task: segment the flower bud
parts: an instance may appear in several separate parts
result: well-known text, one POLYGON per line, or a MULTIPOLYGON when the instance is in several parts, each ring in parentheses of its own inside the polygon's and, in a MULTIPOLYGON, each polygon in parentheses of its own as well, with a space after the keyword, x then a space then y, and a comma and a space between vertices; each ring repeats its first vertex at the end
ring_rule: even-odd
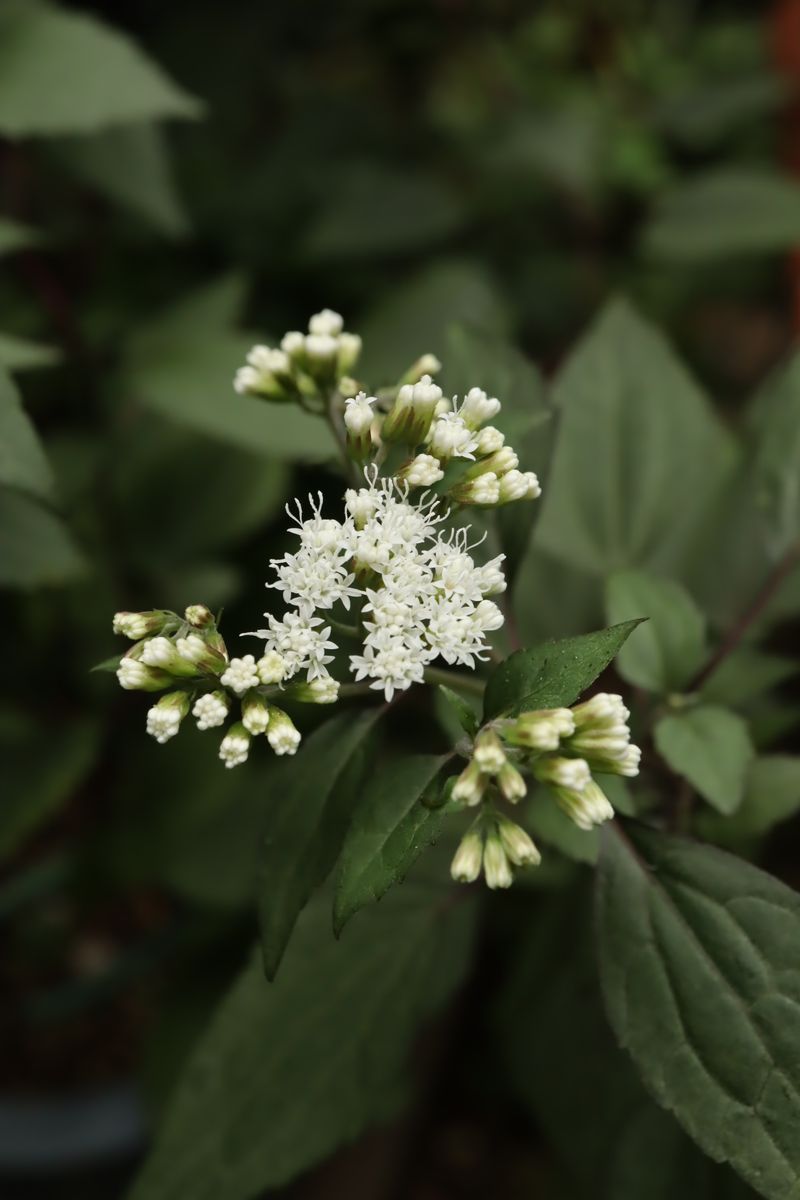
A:
POLYGON ((495 453, 503 447, 505 439, 504 434, 497 428, 491 426, 487 426, 476 432, 476 455, 481 458, 495 453))
POLYGON ((178 638, 175 643, 175 647, 179 656, 187 662, 192 664, 202 671, 218 675, 227 667, 227 660, 216 650, 212 649, 205 639, 197 634, 191 634, 184 638, 178 638))
POLYGON ((493 729, 487 728, 481 730, 476 737, 473 750, 472 758, 483 773, 490 775, 496 775, 507 762, 506 754, 497 733, 493 729))
POLYGON ((459 410, 461 417, 470 428, 475 429, 497 415, 501 408, 500 401, 495 398, 490 398, 481 388, 473 387, 466 395, 459 410))
POLYGON ((492 507, 498 504, 500 497, 500 488, 498 477, 492 472, 488 472, 473 479, 464 479, 454 486, 451 493, 453 499, 462 504, 484 507, 492 507))
POLYGON ((229 708, 229 702, 226 693, 218 690, 211 693, 207 693, 197 699, 192 710, 192 714, 195 718, 198 729, 202 731, 222 725, 228 716, 229 708))
POLYGON ((630 731, 628 725, 630 714, 621 697, 615 694, 598 693, 589 700, 573 707, 572 711, 576 729, 569 741, 569 749, 588 761, 593 770, 608 773, 635 776, 638 772, 641 753, 637 746, 630 745, 630 731))
POLYGON ((374 418, 372 406, 376 401, 376 397, 368 397, 362 390, 353 398, 348 398, 345 402, 343 418, 347 433, 347 440, 348 450, 352 458, 362 460, 369 456, 372 447, 371 430, 374 418))
POLYGON ((526 795, 527 788, 524 778, 518 769, 507 760, 497 775, 497 784, 501 793, 506 801, 510 803, 516 803, 526 795))
POLYGON ((210 610, 203 604, 195 604, 189 606, 185 609, 184 616, 187 623, 195 628, 204 628, 214 623, 214 617, 210 610))
POLYGON ((424 441, 430 427, 437 404, 442 398, 442 391, 431 379, 430 375, 425 374, 416 384, 404 384, 399 388, 393 405, 382 426, 381 435, 384 441, 402 441, 414 447, 424 441))
POLYGON ((288 715, 279 708, 269 705, 269 724, 267 730, 267 738, 274 752, 278 755, 294 755, 301 741, 301 736, 288 715))
POLYGON ((423 453, 418 455, 403 466, 397 473, 397 479, 406 482, 411 488, 422 487, 430 487, 443 478, 443 473, 438 459, 428 454, 423 453))
POLYGON ((537 866, 541 861, 541 856, 533 841, 524 829, 504 816, 498 816, 497 821, 498 834, 504 850, 511 863, 517 866, 537 866))
POLYGON ((431 376, 436 375, 442 368, 442 364, 435 355, 429 353, 421 356, 408 370, 403 376, 400 381, 400 385, 409 384, 416 384, 424 375, 431 376))
POLYGON ((121 687, 126 690, 158 691, 164 689, 173 682, 171 676, 162 670, 150 667, 138 659, 126 656, 121 661, 117 670, 116 674, 121 687))
POLYGON ((188 712, 189 708, 189 699, 185 692, 175 691, 162 696, 148 711, 146 723, 147 732, 160 744, 164 744, 177 734, 181 722, 188 712))
POLYGON ((474 479, 488 472, 494 473, 498 479, 518 467, 519 459, 515 451, 510 446, 503 446, 492 454, 482 458, 473 466, 469 468, 465 475, 466 479, 474 479))
POLYGON ((503 738, 511 744, 521 746, 539 752, 556 751, 559 747, 562 739, 569 737, 574 731, 573 713, 568 708, 557 708, 522 713, 515 721, 504 727, 503 738))
POLYGON ((240 721, 231 727, 220 744, 219 757, 229 769, 242 764, 247 760, 251 738, 249 732, 240 721))
POLYGON ((577 792, 583 791, 591 781, 591 774, 590 769, 586 761, 580 758, 547 757, 536 760, 533 764, 532 769, 537 779, 552 786, 577 792))
POLYGON ((503 593, 506 589, 507 583, 501 565, 506 556, 501 554, 477 569, 480 590, 484 598, 503 593))
POLYGON ((327 334, 310 334, 305 337, 305 351, 308 371, 315 381, 323 383, 328 383, 332 382, 336 374, 339 344, 338 337, 327 334))
POLYGON ((487 886, 492 890, 510 887, 513 881, 513 877, 509 861, 499 835, 493 832, 486 839, 483 855, 483 868, 487 886))
POLYGON ((287 674, 287 662, 277 651, 268 651, 255 665, 258 679, 262 685, 275 685, 281 683, 287 674))
POLYGON ((165 636, 157 636, 141 643, 141 661, 148 666, 162 670, 176 677, 192 677, 198 674, 197 666, 180 655, 175 642, 165 636))
POLYGON ((118 612, 114 615, 112 628, 115 634, 125 636, 135 641, 161 632, 168 623, 174 619, 174 614, 163 610, 150 610, 139 612, 118 612))
POLYGON ((463 837, 452 860, 450 872, 454 881, 464 883, 472 883, 480 876, 483 854, 483 837, 477 829, 471 829, 463 837))
POLYGON ((472 760, 461 773, 456 781, 451 794, 452 800, 457 803, 462 803, 468 806, 474 806, 480 803, 489 781, 488 777, 482 772, 478 763, 472 760))
POLYGON ((541 494, 541 488, 536 475, 532 472, 520 472, 515 469, 509 471, 500 478, 500 504, 509 503, 524 499, 537 499, 541 494))
POLYGON ((269 706, 263 698, 256 693, 250 693, 243 698, 241 706, 242 716, 242 723, 248 732, 254 736, 262 734, 267 730, 270 719, 269 706))
POLYGON ((613 819, 614 811, 607 797, 595 780, 590 778, 587 784, 581 789, 554 787, 554 792, 560 807, 580 829, 587 831, 609 819, 613 819))
POLYGON ((260 682, 259 674, 257 670, 254 655, 247 655, 240 658, 233 658, 219 680, 224 687, 228 688, 238 696, 242 696, 247 691, 258 686, 260 682))
POLYGON ((319 704, 327 704, 334 703, 338 700, 340 685, 338 681, 329 675, 321 675, 310 681, 294 684, 287 690, 286 695, 291 698, 300 702, 319 704))
POLYGON ((305 359, 305 335, 298 331, 290 331, 285 334, 281 340, 281 348, 287 355, 292 363, 297 363, 302 364, 305 359))
POLYGON ((447 412, 434 420, 427 439, 429 452, 440 459, 447 460, 453 457, 474 458, 473 452, 477 443, 473 432, 456 412, 447 412))
POLYGON ((343 328, 343 319, 340 314, 328 308, 326 308, 310 317, 308 325, 310 334, 335 337, 341 333, 343 328))
POLYGON ((343 331, 338 338, 338 371, 340 375, 345 375, 352 370, 360 357, 362 346, 361 336, 343 331))

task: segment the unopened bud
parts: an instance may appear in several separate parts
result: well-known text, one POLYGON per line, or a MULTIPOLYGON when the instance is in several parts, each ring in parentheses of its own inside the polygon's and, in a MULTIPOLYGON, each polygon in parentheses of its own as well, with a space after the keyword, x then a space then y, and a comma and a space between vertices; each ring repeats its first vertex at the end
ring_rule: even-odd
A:
POLYGON ((164 744, 177 734, 181 722, 188 712, 189 708, 189 699, 185 692, 175 691, 163 696, 148 711, 146 723, 147 732, 160 744, 164 744))
POLYGON ((239 696, 259 685, 260 680, 253 654, 238 658, 233 658, 220 679, 221 684, 239 696))
POLYGON ((264 685, 275 685, 281 683, 287 674, 287 662, 277 651, 269 651, 255 664, 259 682, 264 685))
POLYGON ((501 793, 506 801, 510 803, 516 803, 526 795, 527 788, 524 778, 518 769, 510 762, 506 761, 497 776, 497 784, 501 793))
POLYGON ((498 816, 497 821, 498 832, 504 850, 511 863, 517 866, 537 866, 541 861, 541 856, 533 841, 525 830, 504 816, 498 816))
POLYGON ((121 687, 127 690, 139 690, 152 692, 162 690, 173 682, 171 676, 165 671, 150 667, 138 659, 126 656, 121 661, 117 670, 116 674, 121 687))
POLYGON ((498 478, 493 472, 487 472, 473 479, 464 479, 453 487, 452 492, 453 499, 462 504, 484 507, 492 507, 498 504, 500 497, 500 487, 498 478))
POLYGON ((491 775, 496 775, 507 762, 505 751, 497 734, 494 730, 487 728, 480 731, 475 740, 472 757, 482 772, 491 775))
POLYGON ((397 473, 398 480, 408 483, 409 487, 430 487, 442 479, 444 474, 438 459, 428 454, 423 453, 418 455, 403 466, 397 473))
POLYGON ((262 734, 267 730, 270 719, 269 707, 265 700, 259 694, 248 694, 243 698, 241 706, 242 716, 242 723, 249 733, 254 736, 262 734))
POLYGON ((462 403, 459 412, 466 424, 475 429, 497 415, 501 408, 500 401, 495 398, 490 398, 481 388, 473 387, 467 394, 462 403))
POLYGON ((451 797, 454 802, 472 806, 479 804, 483 796, 490 778, 482 772, 478 763, 472 760, 460 774, 453 788, 451 797))
POLYGON ((356 364, 360 356, 362 347, 362 340, 360 336, 346 332, 339 334, 338 343, 338 370, 341 375, 346 376, 356 364))
POLYGON ((192 714, 195 718, 198 729, 202 731, 223 725, 228 715, 229 709, 229 702, 226 693, 222 691, 217 691, 205 694, 197 699, 192 709, 192 714))
POLYGON ((340 334, 343 328, 343 317, 333 310, 326 308, 311 316, 308 326, 311 335, 326 335, 334 337, 340 334))
POLYGON ((220 744, 219 757, 229 769, 242 764, 247 760, 251 738, 249 732, 240 721, 231 727, 220 744))
POLYGON ((503 447, 505 439, 504 434, 497 428, 491 426, 487 426, 476 433, 476 455, 480 458, 482 458, 495 453, 503 447))
POLYGON ((175 619, 174 614, 163 610, 149 610, 141 612, 118 612, 114 615, 112 628, 114 633, 127 637, 132 640, 138 640, 161 632, 168 623, 175 619))
POLYGON ((294 684, 287 690, 286 694, 293 699, 301 702, 319 704, 329 704, 334 703, 338 700, 340 685, 338 681, 329 675, 322 675, 310 681, 294 684))
POLYGON ((301 741, 301 736, 288 715, 283 710, 271 705, 269 709, 269 725, 267 729, 267 738, 274 752, 278 755, 294 755, 301 741))
POLYGON ((541 488, 536 475, 532 472, 520 472, 516 470, 510 470, 500 478, 500 503, 504 504, 526 499, 537 499, 541 494, 541 488))
POLYGON ((557 751, 562 740, 569 737, 574 731, 574 722, 572 712, 566 708, 538 710, 524 713, 504 728, 503 736, 510 744, 520 746, 539 752, 557 751))
POLYGON ((495 833, 491 833, 486 840, 483 855, 483 868, 487 886, 492 890, 510 887, 513 881, 513 876, 507 855, 499 836, 495 833))
POLYGON ((519 463, 519 459, 515 451, 510 446, 503 446, 492 454, 481 458, 466 472, 465 478, 474 479, 488 472, 495 474, 499 480, 509 472, 516 469, 519 463))
POLYGON ((400 380, 401 385, 408 384, 415 384, 425 375, 431 376, 435 375, 442 369, 442 365, 440 361, 434 354, 429 353, 421 356, 406 372, 400 380))
POLYGON ((472 883, 480 876, 483 854, 483 837, 478 830, 472 829, 467 832, 462 839, 451 862, 450 873, 454 881, 464 883, 472 883))
POLYGON ((175 646, 177 651, 181 658, 194 665, 202 671, 218 675, 224 671, 227 665, 227 660, 216 650, 212 649, 206 640, 197 634, 191 634, 187 637, 176 639, 175 646))
POLYGON ((196 628, 204 628, 214 623, 214 618, 212 613, 204 604, 194 604, 189 606, 185 609, 184 616, 187 623, 196 628))
POLYGON ((151 667, 160 669, 176 677, 192 677, 198 674, 197 665, 180 655, 175 641, 163 636, 158 636, 141 643, 141 661, 151 667))

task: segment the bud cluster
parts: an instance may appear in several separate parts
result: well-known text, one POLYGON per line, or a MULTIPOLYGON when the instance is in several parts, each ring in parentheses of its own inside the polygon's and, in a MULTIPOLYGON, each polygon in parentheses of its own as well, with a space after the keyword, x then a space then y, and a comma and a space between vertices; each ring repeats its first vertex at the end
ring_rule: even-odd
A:
MULTIPOLYGON (((552 791, 559 806, 581 830, 589 830, 614 816, 613 808, 593 773, 633 777, 638 774, 641 751, 630 742, 629 712, 619 695, 600 693, 575 706, 526 712, 513 719, 499 720, 481 729, 475 737, 469 762, 453 783, 451 801, 471 808, 482 804, 493 820, 498 820, 494 805, 499 799, 514 805, 526 795, 527 787, 523 771, 552 791)), ((538 862, 538 853, 518 862, 501 831, 494 838, 473 828, 463 840, 452 863, 452 877, 463 882, 477 879, 482 864, 489 887, 507 886, 511 881, 510 865, 538 862), (476 836, 480 836, 481 852, 476 851, 476 836), (492 866, 487 868, 487 852, 492 866)))
POLYGON ((264 734, 276 755, 294 754, 302 738, 287 713, 273 702, 281 691, 285 697, 304 703, 331 703, 338 697, 338 684, 330 678, 281 688, 286 668, 280 656, 270 651, 257 661, 252 655, 230 659, 212 613, 204 605, 190 605, 182 616, 164 609, 137 613, 118 612, 113 619, 113 631, 135 641, 120 661, 116 676, 124 689, 166 693, 147 711, 146 731, 163 745, 177 734, 184 718, 191 712, 200 731, 221 727, 238 708, 239 717, 222 738, 219 756, 228 768, 246 761, 252 737, 264 734))
POLYGON ((335 386, 346 377, 356 364, 361 351, 361 337, 343 330, 343 317, 327 308, 309 318, 308 333, 293 331, 285 333, 278 348, 255 345, 247 355, 247 363, 236 372, 233 386, 238 393, 258 396, 274 401, 292 401, 304 396, 313 396, 326 389, 335 386))

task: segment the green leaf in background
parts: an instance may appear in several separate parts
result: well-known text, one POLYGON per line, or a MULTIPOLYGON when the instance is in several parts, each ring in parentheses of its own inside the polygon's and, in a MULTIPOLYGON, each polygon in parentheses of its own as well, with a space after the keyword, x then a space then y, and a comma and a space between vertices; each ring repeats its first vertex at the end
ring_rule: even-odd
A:
POLYGON ((754 1194, 729 1170, 716 1166, 696 1148, 671 1115, 658 1107, 646 1092, 627 1056, 617 1047, 603 1011, 592 938, 591 905, 587 880, 582 877, 573 887, 539 899, 511 950, 512 968, 499 993, 493 1021, 497 1043, 517 1096, 537 1127, 542 1130, 577 1185, 579 1200, 710 1200, 744 1200, 754 1194))
POLYGON ((579 829, 557 804, 554 795, 546 788, 538 786, 525 807, 523 825, 537 842, 541 841, 557 850, 567 858, 581 863, 594 864, 599 856, 599 832, 596 828, 588 831, 579 829))
POLYGON ((506 332, 508 323, 500 291, 482 267, 468 260, 453 259, 437 262, 391 290, 384 299, 375 305, 357 328, 363 339, 364 347, 358 368, 359 378, 368 381, 372 388, 395 382, 422 353, 435 353, 443 362, 446 355, 449 328, 460 321, 468 322, 488 333, 501 335, 506 332))
POLYGON ((654 729, 655 744, 659 753, 674 771, 688 780, 697 791, 719 812, 729 814, 735 812, 743 798, 748 767, 755 754, 746 722, 740 717, 724 708, 710 705, 702 705, 660 718, 654 729))
POLYGON ((645 565, 672 575, 691 555, 702 534, 704 518, 735 462, 735 445, 660 332, 622 301, 610 302, 573 351, 556 380, 553 399, 561 414, 557 444, 535 537, 536 545, 579 569, 605 577, 610 570, 645 565))
POLYGON ((605 620, 604 609, 603 582, 599 577, 580 570, 542 550, 534 538, 529 541, 512 585, 512 597, 515 616, 522 644, 528 645, 549 639, 569 636, 578 631, 587 631, 601 626, 605 620))
POLYGON ((324 422, 290 405, 277 406, 247 395, 237 395, 233 389, 233 375, 258 337, 233 331, 232 327, 244 293, 243 280, 233 276, 197 291, 136 331, 127 342, 127 355, 118 385, 122 393, 172 421, 215 439, 275 459, 321 460, 334 455, 332 436, 324 422))
POLYGON ((393 885, 402 881, 422 850, 438 838, 444 819, 442 808, 429 808, 421 800, 448 758, 439 756, 413 756, 384 764, 363 791, 342 847, 333 911, 334 932, 338 935, 352 916, 365 906, 381 898, 393 885))
POLYGON ((701 837, 732 846, 731 837, 739 844, 742 839, 749 841, 763 837, 774 827, 794 816, 800 809, 800 757, 788 755, 766 755, 753 760, 748 771, 742 803, 732 817, 722 817, 715 813, 699 811, 695 814, 694 827, 701 837))
POLYGON ((18 488, 42 499, 51 499, 53 492, 53 476, 38 435, 22 406, 18 392, 8 375, 0 367, 0 485, 18 488))
POLYGON ((84 574, 87 566, 66 527, 60 519, 34 500, 9 489, 0 488, 0 587, 8 585, 25 588, 69 583, 84 574))
POLYGON ((747 645, 742 645, 732 650, 706 680, 701 691, 704 700, 734 707, 744 704, 763 693, 778 686, 800 673, 800 664, 795 659, 775 654, 747 645))
POLYGON ((767 170, 723 168, 710 170, 676 186, 659 199, 643 234, 643 249, 655 257, 683 262, 698 262, 730 255, 773 252, 794 247, 800 240, 800 186, 787 178, 767 170))
POLYGON ((630 1053, 649 1090, 713 1159, 730 1164, 762 1195, 771 1200, 794 1200, 800 1188, 800 1058, 797 1053, 800 989, 798 973, 786 965, 796 962, 800 925, 800 898, 783 884, 749 864, 726 853, 633 824, 604 830, 597 884, 597 926, 602 986, 608 1017, 620 1043, 630 1053))
POLYGON ((87 720, 70 720, 46 729, 37 724, 20 730, 0 728, 0 745, 3 761, 3 798, 0 807, 0 860, 5 860, 39 829, 72 795, 88 774, 96 758, 99 731, 94 722, 87 720), (41 748, 46 740, 47 751, 44 755, 41 748))
POLYGON ((264 834, 260 865, 259 896, 259 918, 265 970, 269 979, 275 976, 296 921, 315 888, 324 881, 336 861, 353 814, 360 802, 358 786, 363 775, 363 747, 382 710, 374 709, 358 715, 348 711, 328 721, 304 741, 296 757, 275 774, 265 807, 264 834))
POLYGON ((772 376, 755 400, 750 415, 750 432, 755 441, 755 452, 752 466, 756 501, 767 531, 767 547, 776 559, 800 538, 800 354, 795 354, 786 365, 772 376))
POLYGON ((0 368, 9 371, 19 371, 36 369, 53 365, 61 359, 61 352, 55 347, 11 334, 0 332, 0 368))
POLYGON ((52 146, 55 157, 73 175, 124 208, 141 217, 161 233, 172 238, 187 233, 187 218, 177 191, 163 134, 156 124, 143 122, 79 137, 63 138, 52 146))
POLYGON ((450 709, 455 716, 462 730, 470 737, 474 737, 479 727, 479 721, 477 715, 466 701, 449 687, 440 684, 437 691, 443 696, 450 709))
POLYGON ((633 620, 595 632, 545 643, 539 646, 517 651, 497 667, 488 679, 484 701, 485 719, 491 719, 499 715, 512 716, 528 710, 572 705, 612 661, 640 621, 633 620))
POLYGON ((193 1200, 247 1200, 267 1189, 280 1187, 376 1122, 395 1112, 405 1093, 405 1065, 411 1041, 421 1022, 448 999, 466 972, 473 924, 472 905, 442 905, 440 894, 410 885, 369 912, 337 943, 331 934, 327 906, 317 902, 304 914, 280 978, 268 986, 255 958, 235 982, 194 1052, 170 1103, 157 1145, 134 1186, 129 1200, 173 1200, 177 1196, 191 1196, 193 1200))
MULTIPOLYGON (((769 70, 766 65, 751 70, 737 77, 722 79, 704 79, 685 88, 670 91, 656 107, 655 118, 658 124, 693 149, 706 147, 724 137, 733 129, 747 121, 778 109, 786 99, 788 89, 783 79, 774 71, 769 70)), ((753 45, 760 41, 758 29, 753 29, 751 34, 753 45)))
POLYGON ((121 123, 165 117, 198 117, 200 104, 174 84, 129 38, 90 16, 44 3, 6 3, 0 13, 0 131, 10 137, 48 136, 66 133, 91 132, 121 123))
POLYGON ((36 229, 5 217, 0 217, 0 256, 13 253, 36 244, 41 240, 41 235, 36 229))
POLYGON ((354 258, 408 253, 435 243, 457 231, 466 218, 463 201, 457 192, 436 175, 367 162, 347 165, 341 172, 333 171, 324 181, 324 200, 304 239, 304 255, 313 261, 348 261, 354 258))
POLYGON ((647 618, 620 650, 616 667, 623 678, 634 685, 660 693, 678 690, 688 684, 702 663, 706 647, 705 619, 686 589, 677 582, 656 576, 647 571, 631 569, 615 573, 608 580, 606 586, 606 614, 609 622, 617 623, 637 617, 647 618))

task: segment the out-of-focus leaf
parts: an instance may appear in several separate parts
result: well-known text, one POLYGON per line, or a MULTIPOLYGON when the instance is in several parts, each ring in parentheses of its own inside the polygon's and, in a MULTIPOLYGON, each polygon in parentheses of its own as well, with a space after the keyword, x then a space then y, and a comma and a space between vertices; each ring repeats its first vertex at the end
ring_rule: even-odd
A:
POLYGON ((446 354, 448 331, 451 325, 464 321, 489 333, 503 334, 507 327, 506 313, 498 288, 482 268, 469 260, 447 260, 430 267, 390 291, 387 298, 374 307, 358 329, 365 344, 357 372, 373 387, 395 382, 422 353, 434 353, 443 360, 446 354))
POLYGON ((360 753, 381 710, 374 709, 358 716, 347 712, 327 722, 305 741, 296 758, 276 774, 265 819, 260 867, 259 914, 265 971, 271 980, 275 976, 296 921, 315 888, 327 877, 339 854, 348 826, 360 801, 359 784, 363 769, 360 753))
POLYGON ((712 505, 735 463, 735 446, 660 333, 625 303, 617 300, 609 305, 578 344, 557 378, 553 399, 562 412, 557 443, 535 538, 536 545, 579 569, 605 576, 610 570, 643 565, 673 576, 700 540, 712 505))
POLYGON ((229 278, 203 289, 180 302, 137 331, 128 341, 128 351, 119 382, 120 390, 168 419, 215 439, 267 457, 318 460, 332 456, 334 450, 331 436, 324 422, 290 405, 276 405, 233 391, 233 376, 257 338, 231 329, 243 292, 241 279, 229 278))
POLYGON ((425 175, 409 169, 398 170, 390 167, 358 164, 327 181, 318 216, 311 225, 304 240, 304 252, 310 259, 327 261, 352 259, 361 256, 391 255, 420 249, 449 236, 460 228, 465 218, 465 212, 459 196, 435 175, 425 175))
POLYGON ((60 351, 55 347, 8 333, 0 333, 0 368, 10 371, 21 371, 54 365, 61 357, 60 351))
POLYGON ((451 711, 455 716, 462 731, 470 737, 474 737, 479 727, 479 719, 472 707, 460 696, 450 688, 444 685, 439 685, 438 691, 443 696, 451 711))
POLYGON ((640 621, 634 620, 591 633, 547 643, 515 652, 495 669, 487 683, 484 700, 484 718, 490 719, 500 715, 513 716, 528 710, 572 705, 612 661, 640 621))
POLYGON ((589 631, 604 623, 603 582, 599 577, 580 570, 542 550, 533 538, 528 544, 512 588, 513 607, 522 644, 533 644, 551 638, 558 638, 589 631))
POLYGON ((800 1177, 800 1146, 795 1135, 800 1117, 800 1061, 796 1052, 800 995, 797 972, 790 968, 800 932, 800 898, 786 886, 746 862, 720 851, 632 824, 624 830, 605 829, 597 885, 597 928, 602 985, 607 1013, 620 1044, 630 1053, 649 1090, 713 1159, 729 1163, 768 1200, 788 1200, 797 1194, 800 1177))
POLYGON ((588 831, 579 829, 571 819, 559 808, 553 795, 547 788, 538 787, 525 809, 525 826, 536 840, 553 847, 570 859, 580 862, 592 864, 596 862, 599 854, 599 833, 596 828, 588 831))
POLYGON ((93 765, 98 745, 98 728, 92 721, 75 720, 45 728, 37 726, 16 735, 9 731, 8 736, 0 735, 0 745, 3 763, 3 798, 0 804, 0 860, 5 860, 16 850, 74 793, 93 765))
POLYGON ((746 722, 736 714, 718 706, 702 705, 660 718, 655 727, 654 736, 658 751, 673 770, 688 780, 713 807, 725 814, 733 814, 742 802, 748 768, 754 753, 746 722))
POLYGON ((0 217, 0 256, 12 253, 36 244, 40 241, 41 236, 36 229, 5 217, 0 217))
POLYGON ((657 106, 654 116, 659 125, 690 147, 706 146, 725 136, 730 130, 747 121, 775 110, 786 97, 787 87, 775 71, 760 70, 732 78, 703 80, 700 84, 674 92, 657 106))
POLYGON ((755 497, 765 526, 769 550, 776 559, 800 536, 800 354, 795 354, 785 367, 773 376, 756 399, 752 410, 750 424, 755 443, 753 465, 755 497))
POLYGON ((744 644, 732 651, 713 672, 702 687, 702 695, 705 700, 735 708, 790 679, 800 673, 800 664, 796 660, 767 652, 744 644))
POLYGON ((168 236, 179 236, 187 231, 187 219, 176 188, 162 131, 153 123, 139 123, 88 135, 61 139, 54 147, 58 160, 77 178, 95 188, 114 202, 142 217, 160 232, 168 236))
POLYGON ((705 652, 705 619, 685 588, 675 581, 662 578, 642 570, 625 570, 611 575, 606 586, 606 615, 610 622, 617 623, 637 617, 647 618, 620 650, 617 667, 622 677, 632 684, 661 693, 680 689, 690 681, 700 666, 705 652))
POLYGON ((315 903, 303 917, 280 979, 267 986, 256 957, 236 981, 191 1058, 168 1109, 158 1143, 133 1188, 131 1200, 172 1200, 178 1194, 197 1200, 243 1200, 286 1183, 371 1124, 395 1111, 405 1089, 405 1064, 411 1040, 422 1020, 450 996, 466 973, 473 920, 471 905, 447 905, 429 888, 413 890, 410 885, 364 915, 339 943, 331 935, 327 906, 315 903))
POLYGON ((421 800, 447 759, 442 757, 416 756, 383 765, 366 788, 358 804, 342 847, 334 905, 334 930, 338 935, 352 916, 366 905, 378 900, 395 884, 403 881, 421 851, 438 837, 444 818, 442 809, 428 807, 421 800))
POLYGON ((701 812, 696 813, 694 828, 702 837, 729 845, 731 836, 738 840, 763 837, 775 826, 795 815, 800 808, 800 757, 787 755, 766 755, 753 759, 747 775, 744 797, 738 810, 730 817, 723 817, 713 813, 701 812))
POLYGON ((41 2, 29 3, 7 0, 0 15, 0 131, 11 137, 42 136, 93 131, 126 122, 168 117, 194 117, 200 114, 200 104, 179 88, 131 40, 94 17, 41 2))
POLYGON ((19 395, 9 376, 0 367, 0 485, 18 488, 42 499, 51 499, 53 491, 53 476, 35 428, 22 407, 19 395))
POLYGON ((643 246, 647 253, 660 258, 691 262, 738 254, 765 253, 790 248, 800 242, 800 186, 785 177, 763 171, 726 168, 713 170, 678 185, 659 199, 643 234, 643 246))
POLYGON ((85 572, 86 565, 64 524, 59 518, 34 500, 8 489, 0 488, 0 586, 13 586, 29 588, 45 585, 57 585, 71 582, 85 572))

